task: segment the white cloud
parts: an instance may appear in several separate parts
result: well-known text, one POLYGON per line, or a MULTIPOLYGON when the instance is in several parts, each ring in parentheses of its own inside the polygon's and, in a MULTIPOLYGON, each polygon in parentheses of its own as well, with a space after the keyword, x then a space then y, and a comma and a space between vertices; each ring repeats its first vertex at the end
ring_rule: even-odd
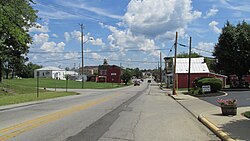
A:
POLYGON ((167 32, 175 32, 177 28, 178 29, 182 28, 186 28, 187 24, 194 20, 195 19, 200 17, 201 16, 201 12, 197 11, 192 11, 191 0, 179 0, 178 2, 174 0, 146 0, 141 2, 137 2, 132 0, 128 5, 127 11, 123 18, 124 24, 128 26, 132 33, 136 34, 140 34, 151 37, 157 37, 157 36, 165 34, 167 32))
POLYGON ((45 33, 49 32, 48 23, 46 22, 45 21, 44 25, 42 25, 38 23, 36 23, 36 26, 30 28, 29 30, 30 34, 32 32, 41 32, 45 33))
POLYGON ((99 60, 103 58, 100 54, 96 53, 91 53, 92 57, 93 58, 97 60, 99 60))
POLYGON ((195 46, 196 47, 192 50, 201 54, 207 54, 212 55, 212 53, 214 49, 215 44, 210 42, 200 42, 195 46))
POLYGON ((48 52, 55 53, 56 52, 60 52, 64 50, 65 44, 66 43, 61 42, 57 44, 54 42, 45 42, 40 48, 40 49, 45 51, 48 52))
POLYGON ((211 8, 213 9, 209 9, 209 11, 207 12, 205 17, 203 18, 208 18, 214 16, 218 13, 219 10, 215 8, 211 8))
POLYGON ((35 34, 33 37, 33 43, 31 45, 32 47, 37 46, 39 46, 48 41, 49 37, 49 35, 44 33, 39 33, 41 34, 35 34))
POLYGON ((75 52, 68 52, 70 53, 66 53, 64 56, 65 59, 77 59, 79 57, 79 53, 75 52))
MULTIPOLYGON (((99 8, 90 6, 91 5, 87 5, 81 2, 82 3, 78 3, 74 2, 74 3, 67 1, 66 1, 59 2, 65 6, 77 9, 80 9, 87 10, 87 11, 95 13, 95 14, 107 17, 115 19, 122 19, 122 16, 116 15, 111 13, 104 9, 99 8)), ((87 17, 91 18, 90 16, 87 17)))
POLYGON ((67 32, 64 33, 64 37, 66 41, 66 42, 70 41, 71 36, 69 36, 71 35, 67 32))
POLYGON ((102 28, 108 28, 111 32, 107 39, 109 43, 107 46, 113 49, 117 48, 120 49, 118 56, 124 55, 127 49, 130 48, 142 50, 148 53, 149 55, 157 57, 159 56, 159 51, 155 50, 158 48, 156 41, 160 41, 173 40, 175 37, 175 32, 178 31, 180 37, 186 37, 186 30, 189 23, 198 18, 201 17, 201 12, 192 10, 191 0, 179 0, 178 2, 175 0, 149 0, 139 1, 131 0, 127 7, 127 11, 123 17, 123 21, 118 24, 119 30, 117 27, 105 25, 103 23, 99 23, 102 28))
POLYGON ((50 19, 67 19, 78 18, 78 16, 68 13, 65 12, 52 9, 45 8, 48 10, 46 11, 39 10, 38 14, 39 14, 40 17, 42 17, 50 19))
POLYGON ((74 30, 74 31, 70 33, 70 34, 73 40, 74 39, 78 39, 76 40, 81 41, 81 32, 79 31, 74 30))
POLYGON ((92 44, 92 45, 104 47, 105 45, 105 44, 102 40, 101 38, 97 38, 97 39, 90 40, 90 41, 92 44))
POLYGON ((60 37, 56 34, 52 34, 52 37, 56 38, 60 37))
POLYGON ((216 26, 219 24, 219 23, 215 21, 213 21, 209 23, 210 30, 211 28, 216 34, 220 34, 221 33, 221 29, 216 26))

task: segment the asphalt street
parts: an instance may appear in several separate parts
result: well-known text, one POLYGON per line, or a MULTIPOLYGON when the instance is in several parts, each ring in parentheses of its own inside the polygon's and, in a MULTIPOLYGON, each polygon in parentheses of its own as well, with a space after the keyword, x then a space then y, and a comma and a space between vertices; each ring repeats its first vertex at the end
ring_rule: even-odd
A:
POLYGON ((220 106, 217 102, 218 99, 228 99, 233 98, 237 100, 237 107, 245 107, 250 106, 250 91, 226 91, 227 95, 225 96, 209 97, 201 97, 199 98, 210 103, 217 106, 220 106))
POLYGON ((66 97, 42 101, 32 104, 25 105, 14 108, 5 108, 0 111, 0 141, 6 140, 9 141, 90 141, 116 140, 147 141, 157 140, 155 141, 176 140, 217 140, 219 139, 198 121, 188 112, 171 98, 166 96, 156 85, 149 85, 145 82, 140 86, 130 86, 125 88, 121 88, 109 90, 77 90, 80 95, 66 97))

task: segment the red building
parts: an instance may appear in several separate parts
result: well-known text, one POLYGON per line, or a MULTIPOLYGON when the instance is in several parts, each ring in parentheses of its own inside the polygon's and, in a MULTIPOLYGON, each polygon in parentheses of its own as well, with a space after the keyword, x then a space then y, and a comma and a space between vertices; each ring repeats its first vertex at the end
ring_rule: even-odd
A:
POLYGON ((121 68, 115 65, 108 65, 104 60, 104 64, 99 66, 98 69, 98 78, 97 82, 101 82, 116 83, 120 83, 121 81, 121 68))
MULTIPOLYGON (((206 63, 204 62, 204 58, 200 57, 202 58, 191 58, 190 77, 190 85, 192 88, 192 84, 195 79, 203 77, 214 77, 220 79, 223 83, 223 87, 227 86, 226 85, 226 80, 227 76, 213 73, 210 72, 208 68, 206 63)), ((188 86, 188 77, 189 59, 187 58, 177 58, 176 65, 176 80, 177 88, 187 88, 188 86)), ((172 72, 168 74, 167 75, 167 82, 168 86, 171 86, 173 83, 173 74, 172 72)), ((172 62, 169 64, 167 65, 172 68, 173 68, 172 62)), ((168 70, 171 70, 169 67, 168 70)))

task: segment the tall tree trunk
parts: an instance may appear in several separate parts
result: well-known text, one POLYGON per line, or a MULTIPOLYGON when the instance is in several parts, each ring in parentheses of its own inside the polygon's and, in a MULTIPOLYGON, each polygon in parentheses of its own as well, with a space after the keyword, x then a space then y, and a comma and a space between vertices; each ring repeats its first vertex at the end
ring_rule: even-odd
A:
POLYGON ((1 74, 3 74, 2 69, 3 71, 3 63, 1 59, 0 60, 0 83, 2 83, 2 79, 3 75, 1 74))
POLYGON ((238 80, 239 84, 238 87, 243 87, 242 74, 238 74, 237 77, 238 75, 238 80))

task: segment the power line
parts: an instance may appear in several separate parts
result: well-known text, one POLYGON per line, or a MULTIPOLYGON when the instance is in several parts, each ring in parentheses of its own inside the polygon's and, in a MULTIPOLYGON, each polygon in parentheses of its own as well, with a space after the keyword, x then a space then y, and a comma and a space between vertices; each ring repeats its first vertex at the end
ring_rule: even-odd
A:
MULTIPOLYGON (((40 52, 36 51, 32 51, 28 53, 33 54, 43 54, 58 53, 62 54, 73 53, 82 53, 80 52, 71 51, 61 52, 48 52, 42 51, 40 52)), ((97 51, 84 51, 84 53, 107 53, 122 52, 119 50, 101 50, 97 51)), ((130 52, 140 52, 155 51, 162 50, 166 50, 168 49, 156 48, 158 49, 154 49, 146 50, 139 49, 135 50, 137 49, 131 50, 125 50, 123 51, 130 52)), ((172 48, 171 49, 172 51, 172 48)))

